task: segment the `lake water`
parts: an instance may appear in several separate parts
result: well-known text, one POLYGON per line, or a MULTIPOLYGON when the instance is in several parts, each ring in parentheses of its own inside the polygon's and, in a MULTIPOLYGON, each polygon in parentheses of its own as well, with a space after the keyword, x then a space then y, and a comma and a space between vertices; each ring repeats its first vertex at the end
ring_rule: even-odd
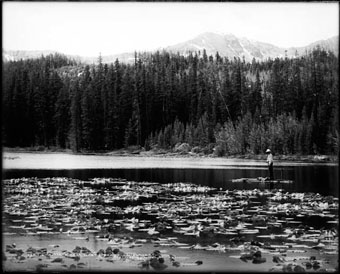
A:
MULTIPOLYGON (((251 177, 267 177, 267 169, 263 167, 253 166, 242 166, 238 167, 232 166, 227 166, 223 169, 205 168, 140 168, 96 169, 11 169, 3 170, 3 179, 11 178, 32 177, 44 178, 45 177, 66 177, 87 180, 96 177, 104 177, 121 178, 133 181, 146 181, 163 183, 182 182, 187 182, 219 188, 226 189, 250 189, 257 188, 262 189, 267 186, 256 184, 248 184, 232 183, 231 179, 251 177)), ((296 166, 280 166, 275 168, 274 173, 276 179, 294 180, 293 184, 281 184, 277 186, 290 192, 312 192, 319 193, 323 195, 330 195, 338 197, 338 167, 330 165, 300 165, 296 166)))
MULTIPOLYGON (((92 156, 55 154, 5 153, 3 157, 3 179, 29 177, 65 177, 84 180, 99 177, 121 178, 129 181, 166 183, 183 182, 230 190, 237 189, 263 189, 268 187, 263 184, 232 183, 232 179, 243 178, 266 177, 268 172, 264 161, 255 161, 215 158, 164 158, 92 156)), ((237 238, 232 241, 233 235, 223 235, 215 234, 198 237, 183 235, 173 230, 160 232, 157 237, 176 237, 179 242, 192 246, 198 244, 206 246, 216 243, 225 244, 229 247, 224 252, 166 246, 156 246, 148 233, 121 229, 114 230, 115 236, 121 238, 126 236, 148 241, 140 247, 118 247, 125 253, 149 254, 156 249, 160 248, 168 266, 167 271, 186 271, 192 272, 203 271, 267 271, 277 266, 273 260, 272 250, 263 250, 263 256, 266 261, 262 264, 245 263, 239 259, 241 250, 230 250, 231 242, 238 246, 245 241, 249 242, 263 237, 267 244, 282 246, 286 240, 267 237, 269 235, 282 235, 286 229, 295 229, 300 223, 305 225, 310 229, 332 228, 338 231, 338 214, 337 207, 331 211, 321 211, 321 213, 330 214, 335 216, 304 215, 288 214, 267 212, 267 204, 262 206, 263 198, 249 201, 249 205, 245 206, 234 194, 230 193, 232 211, 242 207, 244 221, 249 223, 253 219, 245 218, 253 214, 252 208, 260 203, 269 221, 273 222, 273 216, 282 227, 271 226, 252 235, 246 235, 242 241, 237 238), (179 269, 172 265, 168 254, 173 254, 182 265, 179 269), (185 266, 197 261, 204 261, 203 265, 185 266)), ((52 255, 42 261, 46 267, 47 272, 59 272, 76 264, 73 259, 63 257, 63 264, 56 264, 51 261, 61 256, 60 250, 72 251, 76 246, 86 247, 95 253, 102 249, 106 249, 109 244, 96 238, 97 234, 107 233, 105 229, 94 233, 87 233, 88 240, 80 239, 71 234, 63 233, 57 227, 56 234, 29 235, 15 233, 18 225, 24 224, 29 228, 32 216, 14 217, 7 214, 3 222, 3 226, 9 234, 4 237, 4 246, 15 243, 18 249, 26 250, 28 246, 47 248, 52 255)), ((314 192, 325 196, 330 195, 338 197, 338 166, 334 164, 293 163, 276 161, 274 171, 275 179, 293 180, 293 184, 281 184, 275 187, 291 192, 314 192)), ((286 259, 297 256, 296 252, 303 253, 304 259, 314 257, 325 262, 323 267, 334 271, 338 264, 338 246, 332 246, 334 253, 326 254, 321 250, 312 248, 317 242, 308 242, 308 247, 299 247, 294 240, 287 240, 293 247, 286 249, 286 259)), ((85 270, 112 271, 139 271, 138 261, 113 261, 101 259, 96 256, 80 258, 85 270)), ((36 211, 36 202, 46 207, 46 203, 55 203, 54 196, 48 200, 36 198, 34 192, 29 194, 13 194, 5 195, 5 205, 21 212, 28 208, 36 211), (33 203, 28 202, 33 199, 33 203)), ((35 271, 41 262, 35 257, 18 261, 13 255, 6 251, 5 271, 35 271)), ((45 214, 55 213, 53 208, 42 212, 42 217, 36 224, 54 227, 53 218, 46 218, 45 214)), ((80 196, 65 192, 64 198, 79 202, 80 196)), ((104 224, 104 217, 96 214, 87 219, 104 224)), ((146 216, 144 213, 134 216, 140 220, 151 219, 156 222, 157 218, 146 216)), ((84 219, 82 214, 72 210, 71 215, 76 220, 84 219)), ((123 224, 131 215, 119 215, 116 220, 123 224)), ((310 200, 306 200, 301 203, 311 209, 310 200)), ((165 201, 158 200, 159 205, 169 205, 165 201)), ((233 216, 234 220, 240 216, 229 213, 225 216, 233 216)), ((183 211, 181 217, 191 219, 183 211)), ((229 224, 224 228, 233 228, 236 224, 229 224)), ((105 222, 115 223, 113 217, 105 222)), ((65 208, 64 214, 69 216, 69 210, 65 208)), ((211 220, 222 216, 214 214, 211 220)), ((248 228, 255 228, 255 222, 248 228)), ((202 200, 193 200, 194 204, 202 200)), ((204 204, 204 210, 210 207, 204 204)), ((338 237, 331 241, 338 242, 338 237)), ((207 197, 206 202, 211 200, 207 197)))

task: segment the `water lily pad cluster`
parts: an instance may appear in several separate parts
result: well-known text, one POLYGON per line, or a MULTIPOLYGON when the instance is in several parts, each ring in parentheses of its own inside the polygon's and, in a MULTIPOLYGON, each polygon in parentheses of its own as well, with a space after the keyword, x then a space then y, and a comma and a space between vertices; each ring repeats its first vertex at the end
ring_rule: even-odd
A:
MULTIPOLYGON (((86 181, 76 179, 56 177, 58 178, 26 178, 3 180, 4 195, 3 204, 4 220, 3 231, 4 235, 32 236, 55 234, 64 234, 78 240, 89 241, 89 235, 95 234, 98 241, 106 241, 110 245, 105 249, 93 252, 84 247, 76 246, 74 250, 63 252, 63 257, 79 261, 80 255, 94 254, 113 261, 110 256, 116 255, 122 259, 126 257, 120 249, 125 248, 141 247, 146 243, 151 243, 158 247, 172 247, 189 251, 200 250, 207 252, 232 253, 232 257, 244 263, 260 264, 272 262, 281 270, 294 270, 323 268, 326 263, 323 258, 338 255, 338 198, 331 196, 325 197, 317 193, 291 193, 281 189, 225 190, 188 183, 174 183, 162 184, 151 182, 136 182, 111 178, 96 178, 86 181), (310 256, 296 256, 307 252, 312 252, 321 258, 312 260, 310 256)), ((141 269, 167 269, 162 256, 156 252, 140 264, 141 269)), ((12 246, 6 246, 5 252, 14 256, 18 261, 26 259, 24 253, 12 246)), ((31 247, 26 252, 26 256, 51 256, 46 249, 35 249, 31 247)), ((175 259, 170 265, 176 267, 182 264, 175 259)), ((79 265, 75 264, 72 268, 78 269, 79 265)))

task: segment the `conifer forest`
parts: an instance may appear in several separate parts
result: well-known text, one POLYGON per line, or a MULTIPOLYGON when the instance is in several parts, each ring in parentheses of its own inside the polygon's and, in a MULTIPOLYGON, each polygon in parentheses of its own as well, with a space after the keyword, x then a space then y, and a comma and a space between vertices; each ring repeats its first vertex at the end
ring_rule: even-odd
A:
POLYGON ((153 53, 136 53, 132 63, 123 63, 116 60, 109 64, 103 63, 100 55, 96 64, 87 65, 60 54, 54 54, 38 58, 3 63, 2 126, 3 145, 7 147, 53 147, 67 149, 78 152, 110 151, 131 146, 142 147, 146 150, 154 148, 172 150, 178 143, 185 143, 207 154, 214 153, 219 156, 242 154, 262 154, 269 146, 276 154, 338 154, 339 138, 338 57, 331 52, 317 48, 294 58, 279 58, 248 62, 238 58, 230 59, 217 55, 208 57, 205 51, 183 55, 160 51, 153 53))

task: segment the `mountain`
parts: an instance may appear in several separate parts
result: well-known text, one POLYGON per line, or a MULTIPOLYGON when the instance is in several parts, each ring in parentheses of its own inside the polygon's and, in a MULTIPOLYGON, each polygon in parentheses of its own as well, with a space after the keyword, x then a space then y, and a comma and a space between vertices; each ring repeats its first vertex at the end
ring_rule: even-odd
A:
MULTIPOLYGON (((318 45, 322 48, 332 51, 337 57, 338 55, 339 36, 335 36, 326 40, 320 40, 303 47, 282 48, 271 44, 247 39, 248 38, 239 38, 232 34, 218 34, 210 32, 206 32, 190 40, 174 45, 159 49, 157 50, 164 50, 175 53, 186 55, 190 52, 202 52, 204 48, 208 56, 210 55, 215 56, 216 52, 218 52, 220 56, 231 58, 237 57, 242 58, 244 57, 246 61, 250 61, 254 58, 258 60, 265 60, 269 58, 283 57, 287 55, 287 57, 295 57, 297 53, 300 56, 313 49, 318 45)), ((3 51, 3 61, 9 61, 32 58, 38 58, 42 55, 47 56, 45 55, 56 53, 56 51, 3 51)), ((131 52, 119 54, 102 56, 102 63, 112 63, 118 58, 120 62, 129 63, 133 62, 135 53, 131 52)), ((65 55, 71 58, 88 64, 97 63, 98 59, 98 56, 92 57, 87 57, 75 55, 65 55)))
POLYGON ((164 48, 165 50, 176 53, 187 54, 190 52, 206 50, 207 55, 211 55, 215 56, 216 52, 218 52, 220 56, 231 58, 235 57, 244 58, 248 61, 250 61, 254 58, 260 60, 264 60, 268 58, 284 57, 286 55, 289 57, 293 57, 297 54, 302 55, 307 51, 312 49, 319 45, 324 49, 333 51, 338 56, 338 35, 329 39, 317 41, 304 47, 281 48, 271 44, 247 39, 248 38, 239 38, 232 34, 227 34, 223 35, 210 32, 206 32, 188 41, 164 48))
POLYGON ((56 53, 56 51, 46 50, 25 51, 17 50, 18 51, 7 50, 9 51, 3 50, 3 61, 16 61, 21 59, 26 60, 24 59, 34 58, 38 58, 42 56, 42 55, 46 56, 47 55, 56 53))
POLYGON ((200 35, 191 40, 171 46, 167 47, 166 50, 172 52, 178 52, 182 54, 188 54, 189 52, 200 51, 206 50, 207 55, 215 55, 217 51, 220 56, 232 58, 235 57, 240 57, 244 56, 246 60, 250 60, 254 57, 258 59, 264 59, 267 57, 278 57, 283 56, 284 51, 277 47, 273 45, 265 43, 254 41, 249 40, 245 38, 238 38, 232 34, 221 35, 214 33, 208 32, 200 35))
MULTIPOLYGON (((36 50, 32 51, 12 50, 3 50, 3 55, 2 53, 3 61, 14 61, 30 59, 34 59, 39 58, 42 56, 46 56, 51 54, 60 53, 60 52, 52 50, 36 50)), ((83 57, 75 55, 71 55, 65 54, 68 58, 74 59, 78 61, 82 61, 83 57)))
MULTIPOLYGON (((4 61, 17 61, 21 59, 23 60, 30 59, 40 58, 42 56, 46 56, 50 54, 61 53, 61 52, 50 50, 43 50, 25 51, 17 50, 15 51, 11 50, 3 50, 2 56, 4 61)), ((121 54, 102 56, 102 63, 112 63, 118 58, 120 62, 129 62, 134 60, 134 53, 123 53, 121 54)), ((77 61, 83 62, 88 64, 97 63, 98 59, 98 56, 92 57, 75 55, 65 54, 68 57, 77 61)))
POLYGON ((295 55, 296 50, 300 55, 306 54, 304 53, 307 51, 309 51, 317 47, 317 46, 321 46, 320 47, 333 52, 337 57, 339 53, 339 36, 335 36, 325 40, 320 40, 310 44, 304 47, 292 47, 288 49, 288 55, 292 56, 295 55))

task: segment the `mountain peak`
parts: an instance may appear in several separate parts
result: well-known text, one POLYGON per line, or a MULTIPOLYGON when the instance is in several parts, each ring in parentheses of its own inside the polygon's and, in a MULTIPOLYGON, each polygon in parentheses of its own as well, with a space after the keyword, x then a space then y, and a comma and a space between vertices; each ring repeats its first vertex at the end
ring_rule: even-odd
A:
POLYGON ((186 42, 177 44, 166 48, 166 50, 174 52, 179 52, 185 54, 189 52, 192 52, 205 49, 208 55, 215 55, 217 51, 221 56, 230 57, 228 58, 237 57, 244 58, 249 61, 254 58, 259 59, 263 59, 268 57, 268 51, 273 52, 269 57, 276 56, 278 53, 281 54, 279 48, 272 45, 262 43, 256 41, 252 42, 246 38, 239 38, 234 35, 235 34, 229 33, 220 34, 212 32, 205 32, 186 42))
POLYGON ((248 61, 251 61, 252 59, 263 60, 270 58, 282 57, 286 55, 289 57, 294 57, 297 50, 299 54, 304 54, 306 50, 310 50, 319 45, 324 49, 333 51, 338 56, 338 36, 332 37, 326 40, 321 40, 304 47, 283 48, 267 43, 258 41, 244 37, 240 38, 231 33, 223 33, 205 32, 192 39, 166 48, 165 49, 172 52, 178 52, 186 55, 188 52, 201 51, 205 49, 208 55, 215 55, 217 51, 220 56, 231 58, 235 57, 244 58, 248 61))

